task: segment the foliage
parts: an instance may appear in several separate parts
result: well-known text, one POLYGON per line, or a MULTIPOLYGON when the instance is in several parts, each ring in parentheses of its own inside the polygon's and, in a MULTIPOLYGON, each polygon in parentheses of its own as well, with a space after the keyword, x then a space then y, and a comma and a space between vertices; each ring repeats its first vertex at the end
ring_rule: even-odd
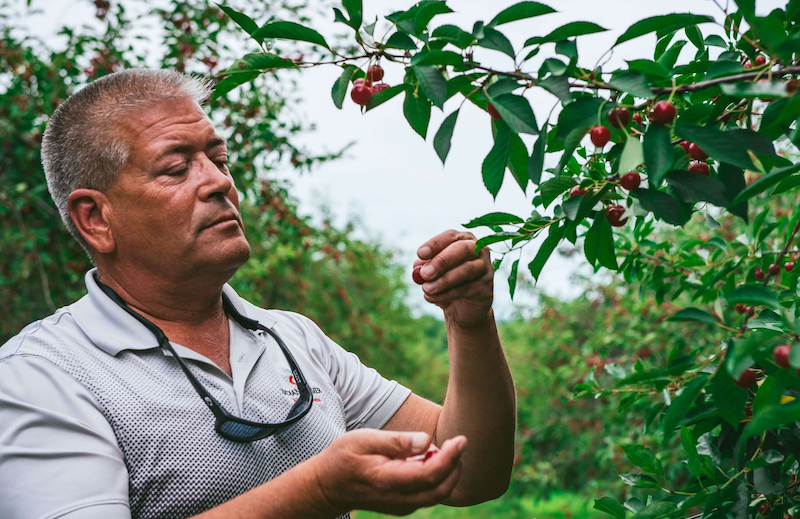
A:
MULTIPOLYGON (((224 88, 249 83, 254 75, 278 68, 341 66, 342 75, 331 90, 335 105, 342 106, 348 83, 365 82, 354 99, 367 113, 402 92, 404 114, 414 132, 428 139, 431 110, 461 100, 433 137, 434 150, 446 161, 459 110, 467 101, 490 113, 494 145, 480 168, 487 191, 496 196, 508 171, 523 191, 534 185, 532 215, 519 216, 498 212, 473 219, 466 227, 487 227, 496 233, 478 240, 477 248, 505 242, 509 247, 496 262, 540 236, 546 237, 527 269, 535 280, 559 243, 581 244, 589 265, 620 274, 628 288, 637 287, 643 300, 684 305, 668 319, 680 328, 666 342, 668 355, 646 360, 620 352, 619 364, 603 367, 613 379, 602 382, 591 376, 575 386, 576 396, 602 398, 627 392, 619 404, 626 414, 636 413, 654 437, 649 444, 611 441, 624 447, 629 464, 620 480, 645 493, 622 504, 607 496, 597 500, 595 508, 615 517, 678 517, 752 517, 767 502, 774 518, 797 509, 800 404, 794 401, 800 386, 793 368, 800 368, 797 270, 783 264, 793 258, 800 213, 757 211, 753 206, 786 193, 796 200, 800 166, 783 156, 798 146, 800 23, 800 3, 795 0, 763 17, 756 15, 754 0, 738 0, 735 11, 723 11, 721 19, 680 12, 643 20, 622 31, 614 46, 651 34, 658 38, 653 55, 630 61, 620 70, 581 67, 575 40, 606 30, 590 22, 572 22, 543 35, 533 34, 519 50, 502 34, 502 25, 555 12, 543 3, 524 1, 505 9, 489 22, 477 21, 470 30, 438 22, 438 16, 452 11, 445 2, 428 0, 365 25, 360 0, 347 0, 334 18, 351 29, 357 47, 353 53, 331 52, 329 61, 278 61, 257 34, 314 44, 325 55, 326 39, 312 28, 280 25, 273 19, 252 35, 259 48, 224 71, 224 88), (683 229, 699 218, 713 231, 737 217, 745 227, 742 233, 691 240, 683 229), (393 63, 405 68, 404 83, 386 88, 364 76, 378 63, 393 63), (525 93, 541 87, 557 99, 546 120, 538 124, 525 93), (476 47, 495 51, 514 59, 514 68, 499 70, 480 64, 474 53, 476 47), (772 360, 773 347, 782 343, 791 345, 791 371, 772 360), (559 152, 558 166, 543 170, 545 155, 559 152), (608 129, 610 144, 600 135, 584 138, 599 125, 608 129), (688 63, 679 62, 683 47, 697 49, 688 63), (553 48, 555 54, 540 60, 540 51, 553 48), (537 137, 531 149, 521 135, 537 137), (696 331, 706 331, 706 336, 685 337, 696 331), (713 22, 724 30, 707 32, 713 22), (758 379, 758 385, 745 383, 748 376, 758 379)), ((647 322, 623 332, 632 345, 658 341, 647 322)), ((243 13, 235 13, 241 26, 259 26, 243 13)), ((519 269, 517 258, 511 268, 512 297, 519 269)), ((618 341, 609 334, 595 340, 618 341)), ((565 356, 576 355, 567 342, 565 356)))

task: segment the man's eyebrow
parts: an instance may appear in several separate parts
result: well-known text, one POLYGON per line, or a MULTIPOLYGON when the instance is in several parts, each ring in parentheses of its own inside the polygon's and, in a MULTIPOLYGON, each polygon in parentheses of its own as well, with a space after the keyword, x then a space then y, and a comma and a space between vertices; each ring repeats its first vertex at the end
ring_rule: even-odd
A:
MULTIPOLYGON (((192 152, 193 146, 189 144, 178 144, 169 147, 157 157, 156 161, 159 161, 168 155, 177 154, 187 154, 192 152)), ((226 147, 226 140, 222 138, 218 137, 207 142, 206 147, 207 150, 220 146, 226 147)))

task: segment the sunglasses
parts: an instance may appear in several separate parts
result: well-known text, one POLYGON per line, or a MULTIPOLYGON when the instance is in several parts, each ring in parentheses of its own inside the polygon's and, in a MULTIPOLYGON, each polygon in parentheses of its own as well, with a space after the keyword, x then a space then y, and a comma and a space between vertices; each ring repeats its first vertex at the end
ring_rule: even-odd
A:
POLYGON ((141 323, 156 337, 160 346, 171 353, 200 397, 216 417, 215 430, 220 436, 233 442, 248 443, 262 439, 289 428, 301 419, 310 411, 313 401, 312 393, 299 367, 282 339, 274 332, 257 321, 241 315, 230 301, 227 295, 222 293, 223 307, 226 313, 244 328, 254 331, 259 330, 266 331, 276 340, 288 362, 299 391, 299 396, 283 422, 274 424, 255 422, 236 417, 226 409, 208 392, 191 372, 186 364, 177 354, 163 331, 157 326, 130 308, 115 291, 103 283, 95 276, 96 283, 113 301, 141 323))

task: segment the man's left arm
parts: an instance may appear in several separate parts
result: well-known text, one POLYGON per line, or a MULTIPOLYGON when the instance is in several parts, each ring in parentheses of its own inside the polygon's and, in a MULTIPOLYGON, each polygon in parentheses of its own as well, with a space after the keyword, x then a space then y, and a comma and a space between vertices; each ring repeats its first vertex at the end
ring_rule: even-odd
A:
POLYGON ((516 405, 513 381, 500 341, 491 307, 493 295, 493 272, 488 248, 475 255, 475 235, 450 230, 437 236, 421 247, 415 265, 424 265, 421 274, 425 282, 422 286, 425 299, 443 309, 447 328, 450 369, 449 381, 444 405, 440 406, 416 395, 412 394, 383 428, 391 430, 427 431, 431 436, 434 444, 439 445, 447 439, 459 435, 465 435, 469 443, 462 457, 463 466, 460 480, 450 499, 444 503, 453 506, 468 506, 499 497, 508 489, 514 454, 516 405))

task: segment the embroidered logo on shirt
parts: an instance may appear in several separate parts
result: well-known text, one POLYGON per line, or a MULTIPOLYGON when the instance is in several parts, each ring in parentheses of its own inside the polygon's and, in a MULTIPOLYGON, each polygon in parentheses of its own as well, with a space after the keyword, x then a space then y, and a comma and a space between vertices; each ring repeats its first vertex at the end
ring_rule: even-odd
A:
MULTIPOLYGON (((293 372, 289 368, 284 368, 284 370, 288 376, 288 382, 293 386, 297 385, 293 372)), ((282 389, 281 390, 284 395, 289 395, 295 397, 299 396, 299 390, 295 388, 289 389, 282 389)), ((312 386, 310 381, 307 381, 314 395, 321 395, 322 391, 319 387, 312 386)), ((320 396, 315 396, 314 401, 317 402, 321 402, 320 396)), ((297 400, 297 398, 293 398, 293 402, 297 400)))

